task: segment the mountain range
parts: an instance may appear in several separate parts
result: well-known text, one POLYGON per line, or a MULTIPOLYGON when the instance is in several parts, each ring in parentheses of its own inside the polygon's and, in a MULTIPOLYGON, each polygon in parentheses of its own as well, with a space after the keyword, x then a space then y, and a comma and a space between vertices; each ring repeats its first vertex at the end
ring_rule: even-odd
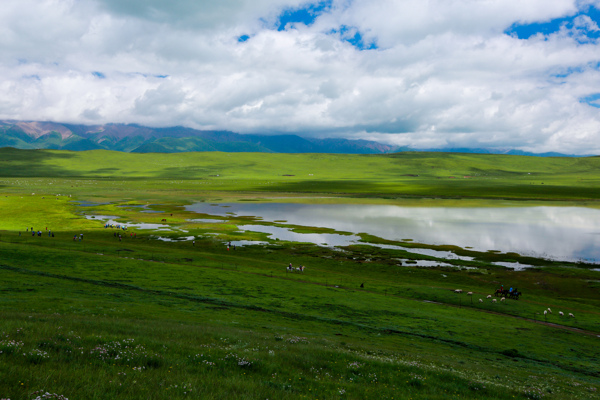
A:
POLYGON ((376 154, 390 153, 404 151, 421 151, 527 155, 546 156, 567 156, 559 153, 545 153, 541 154, 529 153, 517 150, 505 150, 501 151, 479 148, 418 149, 394 146, 366 140, 353 140, 338 138, 321 139, 281 134, 273 135, 243 134, 227 131, 207 131, 181 127, 154 128, 131 124, 84 125, 52 122, 2 120, 0 124, 0 147, 12 147, 22 149, 55 149, 77 151, 102 149, 126 152, 149 153, 169 153, 203 151, 242 152, 309 153, 376 154))

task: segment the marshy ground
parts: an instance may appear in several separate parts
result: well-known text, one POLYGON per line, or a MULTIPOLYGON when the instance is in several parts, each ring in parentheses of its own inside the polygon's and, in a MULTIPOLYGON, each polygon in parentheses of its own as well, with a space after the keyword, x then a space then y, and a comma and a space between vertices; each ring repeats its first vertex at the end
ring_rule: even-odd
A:
MULTIPOLYGON (((536 164, 526 157, 507 158, 463 157, 418 158, 414 166, 403 157, 361 157, 310 155, 264 161, 266 156, 241 155, 232 161, 230 155, 121 155, 108 152, 89 152, 86 164, 78 153, 45 152, 34 163, 31 152, 15 152, 1 162, 0 238, 0 398, 33 399, 48 392, 45 398, 126 399, 230 398, 389 399, 599 399, 600 271, 587 264, 556 262, 496 252, 483 252, 404 241, 391 243, 380 238, 362 235, 368 242, 450 251, 472 260, 443 260, 445 267, 420 267, 412 262, 441 260, 407 251, 358 244, 336 248, 273 240, 265 233, 241 231, 237 227, 252 221, 252 217, 198 215, 183 206, 201 200, 216 204, 231 201, 294 201, 395 203, 401 195, 421 204, 435 200, 412 198, 417 193, 447 193, 464 196, 471 205, 498 201, 474 198, 484 184, 490 197, 529 197, 527 201, 596 206, 595 159, 560 160, 544 160, 542 168, 562 169, 564 175, 544 176, 544 190, 531 192, 511 186, 509 182, 526 180, 513 170, 534 171, 536 164), (387 172, 369 178, 369 170, 351 182, 329 164, 329 159, 350 164, 355 171, 371 168, 387 172), (486 297, 502 284, 518 287, 525 294, 519 299, 494 303, 486 297), (491 263, 509 260, 534 266, 520 272, 491 263), (129 229, 105 228, 101 216, 112 216, 129 229), (165 224, 169 230, 146 230, 131 226, 137 223, 165 224), (268 164, 286 166, 286 171, 274 178, 266 168, 268 164), (246 240, 264 244, 227 249, 227 243, 246 240), (459 180, 436 179, 444 174, 473 176, 447 189, 459 180), (286 273, 288 263, 307 266, 304 273, 286 273), (568 185, 569 177, 580 176, 588 183, 568 185), (308 183, 298 179, 309 166, 312 174, 308 183), (431 176, 420 182, 423 172, 427 165, 431 176), (31 236, 30 227, 43 235, 31 236), (447 182, 437 187, 433 179, 447 182)), ((331 233, 327 229, 295 226, 297 231, 331 233)))

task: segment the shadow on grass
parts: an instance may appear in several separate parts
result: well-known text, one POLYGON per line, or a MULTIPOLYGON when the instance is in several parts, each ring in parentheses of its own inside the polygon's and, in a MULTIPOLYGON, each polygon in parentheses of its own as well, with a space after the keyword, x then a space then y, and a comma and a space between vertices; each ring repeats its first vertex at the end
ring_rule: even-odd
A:
POLYGON ((70 159, 76 157, 76 155, 68 152, 51 152, 44 150, 22 150, 9 147, 5 148, 0 148, 0 175, 7 177, 61 177, 73 175, 73 171, 60 167, 53 166, 52 161, 60 159, 70 159))

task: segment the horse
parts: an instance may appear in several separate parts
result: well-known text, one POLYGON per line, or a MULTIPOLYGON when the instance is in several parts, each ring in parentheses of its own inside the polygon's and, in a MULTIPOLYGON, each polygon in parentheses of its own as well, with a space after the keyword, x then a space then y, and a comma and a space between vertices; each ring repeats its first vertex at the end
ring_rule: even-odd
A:
POLYGON ((509 294, 509 298, 513 299, 518 300, 518 299, 522 294, 521 292, 514 290, 509 294))

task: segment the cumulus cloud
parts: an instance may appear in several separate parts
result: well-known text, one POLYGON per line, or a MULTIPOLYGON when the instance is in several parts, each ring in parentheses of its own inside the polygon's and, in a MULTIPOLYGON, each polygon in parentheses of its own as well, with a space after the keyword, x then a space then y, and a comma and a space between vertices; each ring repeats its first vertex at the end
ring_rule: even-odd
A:
POLYGON ((0 16, 0 118, 88 123, 119 122, 166 126, 172 125, 262 133, 291 132, 304 135, 364 138, 420 148, 445 146, 515 148, 531 151, 556 151, 576 153, 600 153, 599 109, 592 100, 600 91, 598 24, 586 10, 600 5, 598 0, 531 0, 525 3, 514 0, 380 0, 332 0, 324 2, 297 0, 180 0, 5 0, 0 16), (280 14, 318 4, 322 6, 312 20, 295 22, 278 31, 280 14), (548 23, 565 20, 559 28, 522 38, 510 31, 513 26, 548 23))

